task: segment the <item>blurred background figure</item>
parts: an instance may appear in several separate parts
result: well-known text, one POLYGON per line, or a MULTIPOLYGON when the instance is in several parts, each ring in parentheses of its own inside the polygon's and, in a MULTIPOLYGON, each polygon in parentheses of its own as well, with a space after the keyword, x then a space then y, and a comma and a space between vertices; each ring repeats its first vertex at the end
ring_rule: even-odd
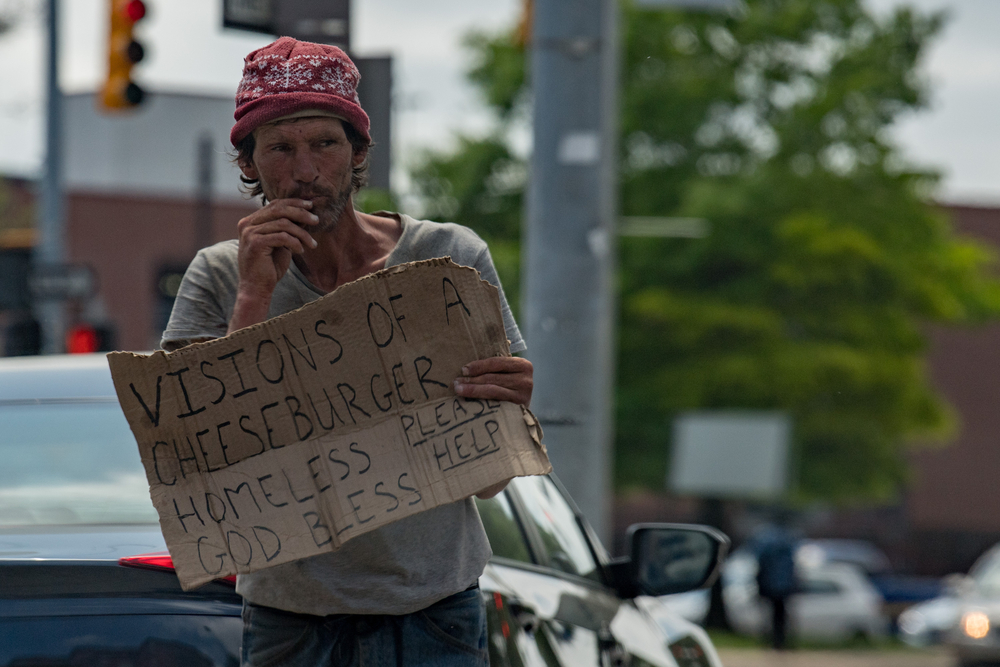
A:
POLYGON ((759 596, 769 601, 771 609, 771 644, 775 650, 784 650, 787 646, 787 601, 797 589, 795 562, 796 541, 788 529, 779 524, 766 526, 754 538, 752 547, 756 554, 758 561, 757 583, 759 596))

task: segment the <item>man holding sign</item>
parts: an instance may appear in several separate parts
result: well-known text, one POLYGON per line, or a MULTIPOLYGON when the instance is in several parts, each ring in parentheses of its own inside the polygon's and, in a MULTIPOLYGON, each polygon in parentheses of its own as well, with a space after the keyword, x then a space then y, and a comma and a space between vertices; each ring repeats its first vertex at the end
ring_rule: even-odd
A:
MULTIPOLYGON (((486 245, 471 230, 457 225, 428 222, 393 213, 364 214, 353 209, 352 195, 365 183, 370 138, 368 117, 357 102, 358 69, 339 48, 283 38, 248 55, 236 99, 235 124, 230 135, 249 192, 260 196, 264 206, 238 223, 239 238, 201 250, 185 274, 162 344, 167 351, 219 337, 299 308, 347 283, 387 267, 448 255, 457 263, 476 268, 484 280, 501 287, 486 245)), ((491 552, 473 501, 469 498, 404 518, 351 539, 336 551, 238 576, 237 590, 244 598, 243 662, 252 665, 387 664, 418 665, 483 665, 487 663, 485 614, 476 585, 491 552)), ((532 363, 517 357, 496 357, 468 363, 453 384, 457 396, 529 405, 532 388, 532 363)), ((526 349, 501 290, 501 310, 512 353, 526 349)), ((479 493, 486 498, 502 491, 503 483, 479 493)))

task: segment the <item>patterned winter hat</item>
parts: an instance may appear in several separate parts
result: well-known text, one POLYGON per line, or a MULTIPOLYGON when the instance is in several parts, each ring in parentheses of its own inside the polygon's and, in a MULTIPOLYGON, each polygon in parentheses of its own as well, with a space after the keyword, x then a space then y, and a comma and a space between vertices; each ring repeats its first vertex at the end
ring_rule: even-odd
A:
POLYGON ((370 143, 370 120, 358 102, 357 88, 360 78, 357 68, 345 53, 337 47, 300 41, 289 37, 282 37, 274 42, 249 54, 244 61, 243 77, 236 93, 235 124, 231 131, 231 140, 234 146, 261 125, 306 109, 313 109, 331 114, 346 120, 370 143))

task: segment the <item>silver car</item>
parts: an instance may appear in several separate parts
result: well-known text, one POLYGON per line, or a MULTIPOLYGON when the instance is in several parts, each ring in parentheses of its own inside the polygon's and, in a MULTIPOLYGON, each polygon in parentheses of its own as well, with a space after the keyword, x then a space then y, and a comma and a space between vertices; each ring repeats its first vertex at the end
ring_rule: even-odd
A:
MULTIPOLYGON (((857 565, 810 558, 810 551, 799 548, 796 554, 796 571, 798 590, 788 601, 789 632, 797 638, 830 643, 841 642, 858 637, 877 639, 886 635, 888 623, 882 612, 882 597, 857 565)), ((770 603, 757 594, 757 559, 748 549, 735 550, 723 568, 723 595, 728 621, 738 633, 762 637, 770 632, 770 603)))
POLYGON ((967 576, 954 578, 949 585, 955 604, 954 616, 957 620, 945 634, 945 643, 952 649, 962 667, 976 665, 1000 665, 1000 576, 1000 543, 991 548, 976 561, 967 576))

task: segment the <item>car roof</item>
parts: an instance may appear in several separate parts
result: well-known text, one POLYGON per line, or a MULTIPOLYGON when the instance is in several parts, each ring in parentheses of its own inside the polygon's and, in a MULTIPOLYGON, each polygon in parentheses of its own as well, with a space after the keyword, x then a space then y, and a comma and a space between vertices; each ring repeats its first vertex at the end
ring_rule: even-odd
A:
POLYGON ((6 403, 39 400, 117 398, 106 357, 102 354, 86 354, 82 355, 60 355, 0 358, 0 403, 6 403))
POLYGON ((812 546, 821 550, 826 560, 853 564, 859 566, 867 572, 873 574, 888 572, 891 568, 891 564, 884 552, 871 542, 855 539, 826 538, 806 540, 799 544, 800 549, 812 546))

